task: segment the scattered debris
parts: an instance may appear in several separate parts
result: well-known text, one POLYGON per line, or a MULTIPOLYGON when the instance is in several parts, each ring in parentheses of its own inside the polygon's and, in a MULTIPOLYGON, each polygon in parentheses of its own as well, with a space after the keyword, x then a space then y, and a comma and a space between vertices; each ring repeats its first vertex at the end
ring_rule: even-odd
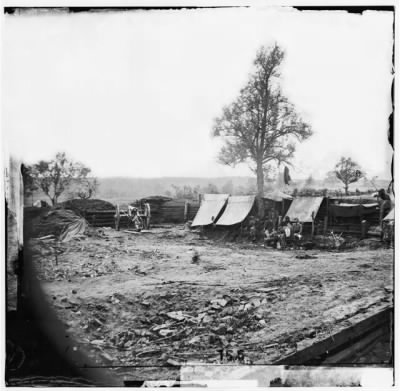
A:
MULTIPOLYGON (((341 318, 361 313, 361 309, 379 303, 392 296, 391 281, 382 277, 389 264, 385 255, 383 262, 376 262, 364 255, 368 250, 364 249, 349 262, 348 255, 334 251, 318 257, 309 273, 304 268, 305 262, 293 262, 294 255, 299 259, 315 259, 314 252, 301 251, 282 253, 282 258, 275 259, 277 251, 260 250, 253 246, 247 250, 235 245, 221 245, 217 251, 208 243, 199 243, 193 231, 184 233, 188 236, 164 250, 168 239, 162 235, 165 231, 154 229, 153 235, 132 235, 112 230, 89 230, 91 237, 76 238, 66 243, 55 243, 51 239, 32 239, 29 243, 33 251, 39 279, 45 282, 55 309, 78 340, 88 345, 98 361, 121 365, 179 366, 191 359, 206 363, 253 363, 265 356, 269 359, 279 357, 294 349, 295 343, 305 339, 325 337, 328 331, 321 331, 310 321, 318 321, 324 301, 329 303, 328 309, 344 305, 331 289, 341 290, 340 294, 349 302, 340 314, 341 318), (199 247, 202 255, 201 267, 192 267, 182 270, 185 258, 199 263, 200 254, 194 247, 199 247), (369 297, 367 289, 360 289, 366 278, 373 285, 375 297, 369 297), (371 278, 372 269, 377 267, 382 281, 375 283, 371 278), (314 300, 314 308, 304 307, 304 300, 314 300), (58 265, 54 265, 54 252, 58 250, 58 265), (243 257, 238 260, 235 252, 243 251, 243 257), (226 272, 213 272, 223 268, 226 272)), ((172 236, 180 232, 178 228, 170 228, 172 236)), ((375 256, 381 260, 381 252, 375 256)))
POLYGON ((228 301, 222 298, 223 299, 217 299, 211 300, 212 308, 219 309, 220 307, 224 307, 228 302, 228 301))
POLYGON ((178 311, 174 312, 170 312, 166 314, 169 318, 174 319, 180 321, 185 319, 185 315, 181 312, 183 311, 178 311))
POLYGON ((47 235, 42 237, 37 238, 40 240, 44 240, 55 239, 55 236, 53 234, 49 234, 51 235, 47 235))
POLYGON ((193 253, 192 259, 192 263, 197 264, 198 264, 200 260, 200 256, 197 250, 194 250, 193 253))
POLYGON ((166 363, 169 365, 174 366, 181 366, 181 364, 177 361, 172 359, 168 359, 166 363))
POLYGON ((300 252, 302 253, 298 253, 295 257, 297 259, 317 259, 317 256, 313 255, 311 255, 305 252, 300 252))

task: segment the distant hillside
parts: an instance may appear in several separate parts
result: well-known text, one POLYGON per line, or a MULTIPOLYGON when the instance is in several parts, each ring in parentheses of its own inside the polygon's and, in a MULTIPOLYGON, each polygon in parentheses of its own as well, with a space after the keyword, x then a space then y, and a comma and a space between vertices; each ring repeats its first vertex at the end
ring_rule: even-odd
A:
MULTIPOLYGON (((179 198, 179 194, 186 188, 189 192, 196 193, 218 192, 237 195, 242 194, 255 194, 256 190, 256 181, 254 177, 230 177, 208 178, 184 177, 142 178, 118 177, 108 177, 106 178, 98 178, 99 186, 95 198, 106 200, 115 204, 118 203, 122 204, 134 201, 134 200, 154 195, 161 195, 179 198)), ((283 189, 290 194, 294 189, 300 190, 306 188, 336 190, 340 189, 343 190, 343 186, 339 181, 329 182, 322 180, 296 180, 295 178, 290 186, 287 186, 283 189)), ((361 190, 359 191, 375 190, 373 184, 361 178, 360 182, 350 185, 350 191, 361 190)), ((30 205, 38 199, 49 201, 45 194, 39 191, 31 197, 25 198, 25 204, 30 205)), ((69 190, 62 195, 59 200, 61 202, 75 197, 74 192, 74 186, 72 185, 69 190)), ((387 188, 390 180, 375 180, 375 186, 378 188, 387 188)), ((266 183, 266 191, 278 187, 283 188, 282 180, 278 183, 266 183)))
POLYGON ((182 188, 185 186, 202 190, 210 185, 215 186, 219 192, 223 192, 231 187, 236 188, 247 188, 255 184, 255 179, 250 177, 231 177, 209 178, 181 177, 145 178, 109 177, 111 178, 99 178, 99 187, 97 197, 106 200, 120 198, 133 200, 152 195, 166 195, 175 196, 175 187, 182 188))
MULTIPOLYGON (((116 203, 121 203, 130 202, 145 197, 155 195, 163 195, 175 197, 177 189, 182 189, 189 186, 192 189, 196 189, 201 192, 206 191, 213 188, 219 192, 233 193, 235 189, 245 193, 252 189, 255 189, 255 179, 251 177, 231 177, 209 178, 183 177, 143 178, 119 177, 109 177, 105 178, 98 178, 99 187, 94 197, 116 203)), ((32 196, 25 198, 25 204, 30 205, 37 200, 41 199, 49 202, 48 198, 42 191, 36 191, 32 196)), ((59 203, 75 197, 74 196, 74 185, 71 185, 69 189, 60 196, 59 203)))

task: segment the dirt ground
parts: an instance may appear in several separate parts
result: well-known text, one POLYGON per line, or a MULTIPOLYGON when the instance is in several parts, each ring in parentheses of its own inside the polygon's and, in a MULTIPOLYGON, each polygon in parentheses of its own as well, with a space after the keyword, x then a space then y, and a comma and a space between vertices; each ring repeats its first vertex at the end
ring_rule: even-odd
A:
MULTIPOLYGON (((312 251, 281 251, 264 248, 260 245, 228 243, 202 238, 199 233, 179 226, 153 229, 149 232, 135 233, 105 229, 94 231, 91 236, 81 236, 56 247, 54 241, 31 239, 30 243, 41 283, 49 302, 75 339, 87 347, 94 361, 99 365, 126 366, 163 366, 189 362, 216 363, 223 362, 269 364, 331 335, 393 304, 393 250, 362 248, 344 252, 312 251), (195 251, 199 254, 199 263, 192 263, 195 251)), ((144 369, 137 368, 136 378, 148 377, 144 369)), ((153 368, 153 374, 161 370, 153 368)))

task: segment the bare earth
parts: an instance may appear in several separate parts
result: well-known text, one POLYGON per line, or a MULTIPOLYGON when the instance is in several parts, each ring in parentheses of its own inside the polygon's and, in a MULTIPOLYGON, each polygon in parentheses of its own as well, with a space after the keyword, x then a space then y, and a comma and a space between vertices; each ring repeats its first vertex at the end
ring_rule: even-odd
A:
POLYGON ((74 239, 60 247, 56 266, 54 242, 35 239, 30 241, 42 286, 50 303, 76 340, 85 345, 98 365, 167 365, 169 359, 179 363, 190 362, 220 363, 219 349, 224 348, 231 352, 230 360, 238 362, 237 350, 243 350, 245 363, 268 364, 352 325, 392 304, 393 266, 393 250, 386 249, 370 250, 364 248, 345 252, 307 251, 311 259, 299 259, 295 256, 302 252, 265 249, 259 245, 227 243, 201 239, 198 233, 186 230, 182 227, 156 228, 150 232, 137 234, 104 229, 103 233, 74 239), (193 250, 198 250, 200 257, 198 264, 192 262, 193 250))

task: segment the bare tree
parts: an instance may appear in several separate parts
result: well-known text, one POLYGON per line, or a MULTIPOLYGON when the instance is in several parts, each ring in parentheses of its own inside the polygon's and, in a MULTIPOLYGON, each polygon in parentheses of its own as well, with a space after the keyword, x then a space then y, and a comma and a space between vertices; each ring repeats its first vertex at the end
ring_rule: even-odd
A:
POLYGON ((72 161, 67 158, 65 153, 57 153, 55 159, 48 161, 40 161, 29 168, 29 174, 34 184, 38 187, 48 196, 51 201, 53 206, 57 204, 58 199, 62 193, 66 191, 71 182, 86 180, 91 170, 81 163, 72 161))
POLYGON ((264 205, 262 199, 264 191, 264 175, 267 166, 273 163, 279 165, 283 163, 289 164, 295 150, 295 140, 301 141, 309 137, 312 133, 310 126, 304 122, 296 112, 293 106, 283 94, 279 85, 279 69, 284 57, 284 53, 276 43, 273 47, 268 48, 262 47, 257 53, 254 62, 254 70, 245 86, 240 90, 238 98, 228 106, 224 108, 221 116, 214 121, 213 136, 224 138, 225 144, 219 153, 219 161, 224 164, 234 166, 245 161, 256 174, 257 180, 257 195, 260 217, 264 216, 264 205))
POLYGON ((363 175, 360 166, 350 158, 346 158, 342 157, 335 167, 334 171, 338 179, 344 184, 345 194, 348 195, 348 188, 350 184, 358 181, 363 175))

